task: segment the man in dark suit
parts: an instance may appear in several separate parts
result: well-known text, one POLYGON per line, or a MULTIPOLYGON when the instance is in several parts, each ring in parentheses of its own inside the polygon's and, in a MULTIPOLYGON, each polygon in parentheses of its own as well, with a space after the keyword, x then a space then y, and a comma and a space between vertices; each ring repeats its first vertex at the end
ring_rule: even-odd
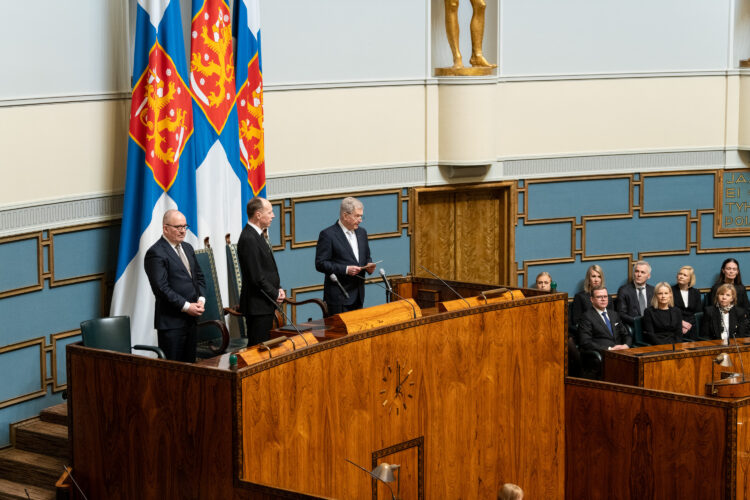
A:
POLYGON ((248 332, 248 345, 255 345, 269 340, 269 331, 273 328, 274 314, 278 304, 283 302, 286 296, 284 291, 280 286, 280 279, 268 235, 268 229, 274 217, 272 205, 265 198, 256 197, 249 201, 247 207, 248 223, 242 231, 238 243, 237 250, 242 276, 242 285, 240 297, 240 309, 245 318, 248 332))
POLYGON ((376 264, 371 261, 367 233, 360 225, 363 218, 363 204, 354 197, 346 197, 341 203, 339 220, 331 226, 321 231, 317 243, 315 261, 316 270, 325 274, 324 287, 324 301, 328 304, 329 314, 334 314, 359 309, 363 306, 365 292, 364 287, 365 272, 372 274, 376 264), (330 278, 333 273, 346 293, 330 278))
POLYGON ((633 266, 633 274, 632 281, 620 287, 617 292, 616 309, 623 321, 632 327, 634 323, 634 318, 642 315, 650 304, 654 294, 654 287, 646 282, 650 278, 651 266, 645 261, 637 261, 633 266))
POLYGON ((578 330, 580 350, 615 350, 628 349, 632 339, 626 326, 622 323, 619 315, 614 311, 607 308, 609 300, 606 288, 596 287, 590 291, 590 298, 593 308, 586 311, 580 320, 578 330))
POLYGON ((184 215, 175 209, 165 211, 163 219, 163 236, 149 248, 145 256, 144 265, 151 287, 156 299, 154 322, 158 337, 158 345, 164 352, 167 359, 194 363, 196 356, 197 328, 197 320, 204 310, 205 280, 191 245, 183 241, 188 229, 184 215))

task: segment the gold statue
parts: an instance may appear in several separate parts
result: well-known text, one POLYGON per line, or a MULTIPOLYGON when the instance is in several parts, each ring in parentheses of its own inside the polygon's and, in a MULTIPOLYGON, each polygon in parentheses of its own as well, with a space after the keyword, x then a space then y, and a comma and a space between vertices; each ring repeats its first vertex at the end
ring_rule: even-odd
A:
POLYGON ((470 24, 470 28, 472 47, 472 54, 470 61, 472 68, 465 68, 463 62, 459 47, 459 35, 458 12, 459 0, 445 0, 445 19, 446 33, 453 57, 453 66, 449 68, 436 68, 436 76, 462 75, 491 75, 491 70, 498 66, 488 62, 483 55, 482 48, 484 31, 486 0, 470 0, 473 12, 470 24))

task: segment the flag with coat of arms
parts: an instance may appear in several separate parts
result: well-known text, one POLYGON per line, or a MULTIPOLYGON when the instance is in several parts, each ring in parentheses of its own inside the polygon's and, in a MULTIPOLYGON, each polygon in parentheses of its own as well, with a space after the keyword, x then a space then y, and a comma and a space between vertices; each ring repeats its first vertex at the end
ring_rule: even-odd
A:
POLYGON ((183 212, 190 227, 185 240, 195 246, 197 239, 193 230, 197 225, 196 187, 194 147, 193 105, 186 62, 179 0, 138 0, 132 80, 132 99, 130 112, 126 184, 116 277, 111 309, 111 315, 128 315, 131 319, 131 340, 133 344, 156 344, 153 323, 155 303, 143 265, 145 252, 162 234, 162 218, 165 211, 174 208, 183 212))

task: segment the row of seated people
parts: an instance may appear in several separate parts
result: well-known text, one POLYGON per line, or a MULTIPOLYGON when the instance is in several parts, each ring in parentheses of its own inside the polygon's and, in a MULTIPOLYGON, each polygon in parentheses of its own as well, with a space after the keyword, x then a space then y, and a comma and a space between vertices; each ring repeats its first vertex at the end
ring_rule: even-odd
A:
MULTIPOLYGON (((733 336, 750 336, 750 306, 737 261, 731 258, 724 261, 717 281, 706 296, 705 305, 700 291, 694 288, 695 276, 692 266, 684 266, 678 270, 675 284, 671 286, 665 282, 658 283, 655 287, 647 284, 652 269, 646 261, 637 261, 633 267, 633 280, 619 288, 614 309, 610 304, 603 271, 599 265, 593 265, 588 268, 584 282, 584 289, 575 295, 570 313, 569 363, 572 376, 580 367, 580 351, 629 348, 633 344, 636 322, 641 328, 643 342, 654 345, 667 344, 697 340, 704 338, 723 339, 733 336)), ((544 290, 551 279, 548 273, 541 273, 537 278, 537 288, 544 290)))

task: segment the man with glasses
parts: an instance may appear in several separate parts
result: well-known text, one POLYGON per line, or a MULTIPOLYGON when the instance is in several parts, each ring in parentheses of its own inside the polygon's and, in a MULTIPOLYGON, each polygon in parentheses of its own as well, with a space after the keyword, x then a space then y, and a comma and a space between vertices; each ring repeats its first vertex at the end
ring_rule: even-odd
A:
POLYGON ((582 317, 578 327, 578 342, 580 350, 613 350, 628 349, 632 339, 626 327, 621 321, 620 317, 613 309, 608 309, 609 301, 608 293, 606 288, 600 286, 593 288, 590 292, 590 298, 593 308, 586 311, 582 317))
POLYGON ((324 273, 324 299, 331 315, 362 308, 365 294, 364 284, 365 272, 373 274, 376 264, 371 261, 367 233, 360 225, 363 219, 363 204, 355 198, 347 197, 341 202, 339 219, 336 223, 320 232, 316 249, 315 266, 318 271, 324 273), (339 286, 330 278, 333 273, 337 277, 339 286))
POLYGON ((157 330, 159 348, 163 350, 167 359, 188 362, 194 362, 196 358, 197 320, 204 310, 205 298, 205 280, 191 244, 184 242, 188 227, 184 215, 177 210, 173 209, 166 211, 163 217, 163 236, 149 248, 145 256, 144 267, 156 299, 154 319, 154 326, 157 330))

